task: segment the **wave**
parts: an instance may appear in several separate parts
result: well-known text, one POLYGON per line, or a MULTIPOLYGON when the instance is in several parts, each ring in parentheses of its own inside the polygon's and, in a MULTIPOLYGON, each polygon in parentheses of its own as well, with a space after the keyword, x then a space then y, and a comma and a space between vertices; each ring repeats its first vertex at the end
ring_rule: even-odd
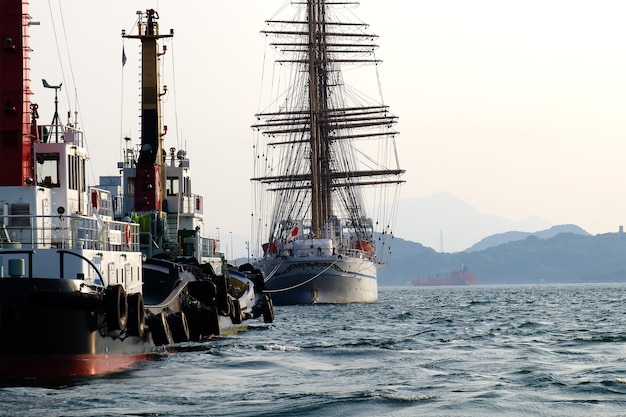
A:
POLYGON ((290 351, 301 351, 300 347, 291 345, 270 344, 264 345, 263 346, 264 351, 265 350, 272 351, 279 351, 283 352, 290 351))

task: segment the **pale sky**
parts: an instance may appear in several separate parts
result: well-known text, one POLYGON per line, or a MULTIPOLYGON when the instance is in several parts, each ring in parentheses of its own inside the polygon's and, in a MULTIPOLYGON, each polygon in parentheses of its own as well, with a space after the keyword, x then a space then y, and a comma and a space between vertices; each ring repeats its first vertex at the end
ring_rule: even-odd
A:
MULTIPOLYGON (((473 0, 363 0, 354 13, 379 35, 377 57, 384 61, 379 69, 384 99, 398 117, 398 147, 403 168, 407 170, 401 198, 421 197, 441 192, 450 192, 481 211, 518 221, 535 215, 554 224, 574 223, 593 234, 611 232, 626 222, 625 169, 626 141, 626 0, 542 1, 473 0)), ((137 140, 139 124, 138 41, 124 40, 128 62, 121 73, 122 29, 131 30, 137 11, 155 7, 160 15, 160 32, 176 31, 164 60, 164 71, 170 91, 163 113, 168 128, 165 149, 183 142, 191 160, 194 192, 205 195, 205 232, 222 238, 222 250, 237 257, 246 255, 245 241, 250 239, 252 145, 254 114, 267 103, 259 103, 265 39, 259 32, 285 0, 194 1, 74 0, 31 0, 30 13, 42 25, 31 28, 33 90, 43 125, 51 121, 53 112, 53 93, 41 87, 41 77, 53 84, 64 83, 60 106, 62 118, 68 109, 67 93, 74 111, 76 91, 95 176, 116 174, 122 135, 137 140), (55 15, 56 42, 49 10, 55 15), (59 68, 58 53, 62 55, 64 76, 59 68), (63 8, 62 20, 58 12, 60 2, 63 8), (65 38, 69 47, 69 65, 65 38)), ((397 237, 420 242, 420 234, 407 236, 397 229, 397 237)))

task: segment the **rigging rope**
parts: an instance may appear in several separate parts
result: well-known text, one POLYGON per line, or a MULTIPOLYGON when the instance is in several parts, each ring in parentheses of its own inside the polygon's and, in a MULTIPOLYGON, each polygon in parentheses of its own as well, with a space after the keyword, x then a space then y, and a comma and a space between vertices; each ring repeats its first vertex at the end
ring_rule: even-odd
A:
POLYGON ((125 55, 125 45, 124 38, 122 38, 122 57, 121 78, 120 101, 120 130, 119 135, 120 147, 119 145, 120 159, 125 165, 126 159, 125 160, 124 150, 123 125, 124 103, 123 96, 124 98, 124 77, 125 55))
MULTIPOLYGON (((68 121, 73 127, 78 129, 78 120, 80 120, 80 124, 83 135, 83 146, 90 155, 87 131, 82 119, 82 112, 79 111, 80 109, 76 84, 73 68, 66 28, 65 24, 63 11, 60 0, 57 1, 59 14, 68 63, 70 71, 71 84, 73 87, 75 99, 75 121, 72 125, 71 117, 68 121)), ((68 116, 71 114, 71 100, 69 94, 68 84, 65 75, 65 71, 57 34, 56 21, 54 17, 51 2, 52 1, 48 0, 48 5, 53 31, 61 73, 62 81, 66 84, 65 93, 69 109, 68 116)), ((95 173, 93 164, 89 164, 91 178, 91 182, 95 184, 95 173)), ((87 171, 82 174, 87 176, 87 171)), ((58 120, 59 123, 63 124, 61 120, 58 120)))
MULTIPOLYGON (((346 222, 342 224, 359 238, 377 244, 381 260, 389 252, 397 208, 400 181, 392 166, 399 170, 398 154, 395 145, 395 132, 392 127, 397 121, 384 103, 378 60, 365 25, 357 18, 363 27, 345 32, 355 35, 359 32, 364 38, 364 46, 372 46, 372 50, 356 48, 352 51, 346 51, 331 44, 324 57, 329 59, 319 80, 328 91, 324 108, 331 111, 321 119, 330 134, 327 139, 329 148, 325 152, 329 171, 346 174, 332 178, 331 187, 335 185, 330 213, 346 222), (348 70, 334 54, 356 52, 353 63, 363 62, 374 63, 376 89, 366 92, 355 89, 349 83, 359 79, 359 74, 344 77, 348 70), (367 170, 384 177, 379 182, 357 181, 367 170), (392 205, 386 205, 394 186, 396 191, 392 205), (374 213, 371 219, 367 213, 374 213)), ((306 111, 309 91, 307 40, 306 35, 303 41, 291 40, 296 33, 283 28, 286 23, 301 23, 307 21, 306 8, 298 8, 292 18, 271 19, 266 21, 271 27, 264 30, 266 37, 275 37, 276 43, 266 41, 263 59, 261 92, 269 95, 268 106, 257 113, 258 121, 255 126, 254 159, 255 184, 253 191, 255 206, 262 217, 255 217, 252 223, 254 231, 268 243, 281 236, 294 219, 310 219, 311 212, 309 166, 312 149, 305 133, 312 122, 306 111), (276 58, 270 78, 268 45, 274 47, 276 58), (263 212, 273 202, 273 211, 263 212), (263 85, 269 85, 269 92, 263 90, 263 85)), ((330 7, 325 18, 332 24, 353 19, 333 19, 330 7)), ((341 7, 336 10, 339 15, 354 15, 350 9, 341 7)))
MULTIPOLYGON (((120 100, 120 127, 119 138, 120 144, 119 148, 120 154, 120 159, 124 164, 126 161, 126 157, 124 154, 125 147, 124 143, 124 132, 123 134, 124 126, 123 128, 124 122, 123 118, 124 112, 124 74, 125 74, 124 70, 126 61, 125 46, 125 39, 126 38, 122 37, 122 60, 121 77, 120 100)), ((132 24, 130 30, 124 31, 130 35, 132 35, 135 29, 138 28, 138 23, 141 18, 141 14, 137 14, 137 15, 132 24)), ((129 128, 129 139, 131 135, 129 128)))
POLYGON ((175 123, 176 141, 177 149, 181 150, 182 131, 179 137, 179 130, 177 105, 176 86, 175 62, 176 60, 174 56, 174 41, 172 37, 170 40, 171 45, 171 49, 172 59, 171 58, 172 66, 172 82, 173 86, 174 114, 175 123))

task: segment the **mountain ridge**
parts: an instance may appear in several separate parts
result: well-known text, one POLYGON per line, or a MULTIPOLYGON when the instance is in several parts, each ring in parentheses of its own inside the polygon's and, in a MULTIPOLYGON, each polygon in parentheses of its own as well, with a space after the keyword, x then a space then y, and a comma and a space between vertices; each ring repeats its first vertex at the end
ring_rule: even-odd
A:
POLYGON ((411 280, 428 278, 447 273, 465 264, 476 276, 478 284, 508 284, 600 282, 626 282, 626 236, 622 232, 601 234, 592 236, 576 225, 562 225, 566 228, 547 229, 546 233, 531 234, 523 239, 513 240, 477 251, 464 251, 452 253, 440 253, 419 243, 398 238, 394 239, 393 250, 389 265, 379 269, 379 285, 407 285, 411 280), (576 230, 583 231, 578 233, 568 232, 553 234, 554 230, 576 230))
POLYGON ((530 236, 536 236, 542 239, 547 239, 555 236, 561 233, 567 233, 580 234, 590 236, 590 234, 583 229, 576 225, 569 224, 565 225, 555 225, 548 229, 534 232, 510 231, 489 236, 484 238, 464 251, 469 252, 473 252, 483 250, 509 242, 525 239, 530 236))
POLYGON ((514 230, 522 232, 533 232, 546 229, 554 225, 550 222, 535 216, 517 221, 491 214, 483 213, 463 200, 450 193, 442 192, 419 198, 414 197, 404 198, 400 202, 395 230, 395 235, 421 243, 426 246, 444 252, 456 252, 464 250, 475 244, 485 237, 514 230))

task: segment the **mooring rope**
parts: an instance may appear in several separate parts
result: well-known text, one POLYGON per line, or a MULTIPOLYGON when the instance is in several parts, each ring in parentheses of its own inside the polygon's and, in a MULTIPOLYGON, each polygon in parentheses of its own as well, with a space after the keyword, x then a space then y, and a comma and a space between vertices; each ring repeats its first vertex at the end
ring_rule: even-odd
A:
MULTIPOLYGON (((265 293, 274 293, 286 291, 299 287, 306 284, 310 282, 324 273, 338 262, 337 261, 336 259, 335 261, 322 271, 314 276, 302 282, 297 284, 290 287, 283 288, 274 290, 264 290, 265 293)), ((274 274, 278 268, 278 267, 271 272, 270 276, 274 274)))
POLYGON ((282 262, 281 262, 272 270, 268 276, 264 278, 264 282, 267 283, 268 280, 272 278, 274 274, 275 274, 282 264, 282 262))

